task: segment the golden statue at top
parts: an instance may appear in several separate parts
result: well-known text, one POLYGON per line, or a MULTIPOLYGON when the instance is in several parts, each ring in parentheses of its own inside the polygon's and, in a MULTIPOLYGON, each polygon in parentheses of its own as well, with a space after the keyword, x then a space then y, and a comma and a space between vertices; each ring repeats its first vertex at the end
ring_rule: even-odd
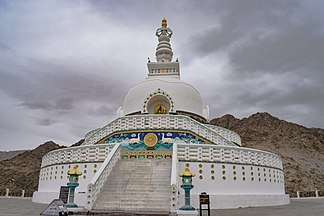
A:
POLYGON ((167 26, 167 21, 164 17, 162 20, 161 26, 162 25, 163 28, 166 28, 167 26))
POLYGON ((157 37, 159 37, 163 35, 168 36, 170 39, 173 33, 171 29, 169 28, 167 28, 167 21, 164 17, 162 20, 161 26, 162 24, 162 28, 157 29, 156 34, 157 37))

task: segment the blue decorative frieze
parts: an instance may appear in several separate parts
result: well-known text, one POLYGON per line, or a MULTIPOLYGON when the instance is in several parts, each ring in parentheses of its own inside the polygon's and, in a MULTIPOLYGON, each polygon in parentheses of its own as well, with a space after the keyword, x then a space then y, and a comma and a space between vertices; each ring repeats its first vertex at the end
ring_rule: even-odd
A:
MULTIPOLYGON (((137 144, 125 144, 121 146, 121 150, 124 151, 142 151, 147 150, 147 144, 146 146, 142 140, 141 143, 137 144)), ((159 143, 159 142, 154 146, 154 150, 161 151, 172 151, 172 144, 163 143, 159 143)))
POLYGON ((131 144, 143 144, 144 137, 149 133, 153 133, 157 136, 158 140, 158 144, 173 143, 174 141, 181 140, 187 143, 201 144, 205 143, 203 140, 196 136, 190 133, 185 132, 173 131, 135 131, 133 132, 117 133, 107 137, 107 138, 101 141, 100 142, 100 143, 111 144, 117 143, 125 141, 131 144))

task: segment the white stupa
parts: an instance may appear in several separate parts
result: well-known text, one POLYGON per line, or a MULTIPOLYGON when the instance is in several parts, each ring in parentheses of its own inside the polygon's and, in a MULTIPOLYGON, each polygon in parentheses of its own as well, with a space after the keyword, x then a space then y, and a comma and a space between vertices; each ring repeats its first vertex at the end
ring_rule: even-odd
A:
POLYGON ((48 153, 43 157, 40 174, 38 191, 34 193, 33 202, 50 203, 53 199, 58 198, 61 186, 67 186, 67 171, 76 165, 82 174, 79 179, 80 186, 76 188, 75 203, 91 211, 147 211, 176 212, 184 203, 184 193, 179 175, 189 165, 191 173, 197 174, 192 183, 194 187, 191 191, 191 200, 194 207, 199 207, 199 194, 205 192, 210 195, 211 208, 232 208, 252 206, 259 206, 280 205, 289 203, 289 199, 284 190, 284 176, 281 158, 273 153, 241 147, 241 141, 239 135, 234 132, 224 128, 208 124, 209 114, 208 106, 204 106, 200 94, 194 87, 180 79, 180 68, 178 60, 172 62, 173 54, 170 41, 173 31, 167 27, 167 21, 163 19, 161 28, 157 29, 156 34, 159 42, 156 51, 156 62, 147 62, 148 74, 146 79, 132 87, 128 92, 121 107, 117 111, 118 117, 107 125, 86 134, 84 143, 80 146, 55 150, 48 153))

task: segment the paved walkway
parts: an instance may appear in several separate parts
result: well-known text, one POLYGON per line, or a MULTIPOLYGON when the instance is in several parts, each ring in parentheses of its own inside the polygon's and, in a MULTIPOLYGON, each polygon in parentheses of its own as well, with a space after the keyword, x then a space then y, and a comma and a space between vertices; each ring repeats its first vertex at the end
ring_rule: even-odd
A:
MULTIPOLYGON (((237 209, 215 210, 211 211, 211 216, 324 216, 324 198, 304 198, 302 199, 291 199, 290 205, 279 206, 267 207, 259 207, 241 208, 237 209)), ((207 213, 202 214, 207 216, 207 213)))
POLYGON ((42 211, 48 206, 44 204, 40 204, 32 203, 32 200, 29 198, 7 198, 1 197, 0 200, 0 216, 39 216, 42 211))
MULTIPOLYGON (((268 207, 256 207, 235 209, 219 210, 212 210, 211 215, 214 216, 324 216, 324 198, 306 198, 302 199, 291 199, 291 205, 268 207)), ((45 209, 47 205, 34 203, 31 202, 31 199, 7 198, 0 198, 0 216, 37 216, 45 209)), ((207 215, 205 212, 203 215, 207 215)))

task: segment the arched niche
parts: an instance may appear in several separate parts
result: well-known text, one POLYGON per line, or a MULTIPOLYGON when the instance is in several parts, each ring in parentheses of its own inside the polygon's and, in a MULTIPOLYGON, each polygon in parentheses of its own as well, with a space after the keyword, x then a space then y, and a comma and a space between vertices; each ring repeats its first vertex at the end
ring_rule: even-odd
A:
POLYGON ((144 102, 143 109, 143 113, 156 114, 164 114, 173 113, 174 111, 174 104, 171 97, 165 92, 160 89, 157 89, 157 90, 149 95, 144 102))

